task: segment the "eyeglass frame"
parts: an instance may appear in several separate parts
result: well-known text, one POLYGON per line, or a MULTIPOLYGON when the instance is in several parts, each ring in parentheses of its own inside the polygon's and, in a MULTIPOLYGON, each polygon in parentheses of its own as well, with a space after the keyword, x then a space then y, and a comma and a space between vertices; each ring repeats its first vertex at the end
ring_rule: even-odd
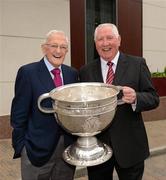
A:
POLYGON ((49 43, 45 44, 45 45, 49 46, 49 47, 54 49, 58 49, 59 46, 60 50, 66 51, 68 48, 68 46, 67 45, 63 45, 53 44, 47 44, 49 43))

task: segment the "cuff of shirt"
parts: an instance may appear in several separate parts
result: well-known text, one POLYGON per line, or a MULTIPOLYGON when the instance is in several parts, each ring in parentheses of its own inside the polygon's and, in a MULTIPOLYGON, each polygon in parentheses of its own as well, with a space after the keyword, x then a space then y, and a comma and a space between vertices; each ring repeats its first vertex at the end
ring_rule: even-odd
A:
POLYGON ((133 111, 137 110, 136 109, 137 101, 137 98, 134 103, 131 104, 133 111))

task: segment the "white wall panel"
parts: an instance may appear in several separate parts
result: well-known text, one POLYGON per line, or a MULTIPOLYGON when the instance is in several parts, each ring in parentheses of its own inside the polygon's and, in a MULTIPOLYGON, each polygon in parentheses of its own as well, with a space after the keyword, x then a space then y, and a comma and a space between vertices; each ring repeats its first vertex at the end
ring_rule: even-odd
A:
POLYGON ((24 64, 26 64, 35 61, 40 60, 42 56, 40 45, 41 45, 42 40, 38 39, 27 38, 9 37, 2 37, 1 40, 2 44, 1 51, 2 51, 1 58, 2 56, 1 66, 3 67, 1 72, 0 73, 0 81, 15 81, 15 76, 19 67, 24 64), (25 42, 26 40, 26 44, 25 42))
POLYGON ((2 33, 2 8, 3 10, 2 5, 2 0, 0 0, 0 36, 2 33))
POLYGON ((143 7, 144 11, 143 11, 144 13, 143 18, 144 22, 144 26, 149 27, 154 27, 162 29, 166 29, 166 20, 163 19, 166 19, 166 7, 157 6, 146 4, 145 3, 143 7))
POLYGON ((61 29, 65 31, 69 34, 70 27, 69 16, 69 1, 61 0, 3 0, 3 5, 2 3, 3 10, 2 23, 3 29, 3 33, 9 35, 19 36, 38 37, 43 37, 47 32, 48 31, 52 29, 61 29))
POLYGON ((160 7, 166 8, 166 0, 143 0, 144 5, 145 4, 152 5, 160 7))
POLYGON ((143 45, 144 50, 162 51, 166 51, 166 30, 154 28, 144 28, 143 33, 143 41, 144 47, 143 45))
POLYGON ((166 17, 166 0, 143 0, 143 55, 146 59, 149 67, 152 72, 157 71, 163 71, 166 66, 166 17))
MULTIPOLYGON (((35 61, 39 60, 43 57, 40 47, 43 41, 47 32, 53 29, 63 30, 67 35, 70 40, 70 15, 69 0, 0 0, 0 88, 0 116, 5 115, 10 113, 10 106, 11 100, 13 96, 13 88, 16 74, 18 69, 21 65, 29 63, 35 61)), ((71 65, 70 54, 70 49, 65 60, 65 64, 71 65)))
POLYGON ((11 103, 13 96, 14 91, 14 87, 12 82, 1 82, 0 85, 1 86, 0 91, 0 115, 8 115, 10 113, 11 103))
POLYGON ((151 72, 162 71, 164 71, 164 67, 166 66, 166 52, 150 51, 144 51, 144 57, 146 57, 146 60, 149 68, 151 72))

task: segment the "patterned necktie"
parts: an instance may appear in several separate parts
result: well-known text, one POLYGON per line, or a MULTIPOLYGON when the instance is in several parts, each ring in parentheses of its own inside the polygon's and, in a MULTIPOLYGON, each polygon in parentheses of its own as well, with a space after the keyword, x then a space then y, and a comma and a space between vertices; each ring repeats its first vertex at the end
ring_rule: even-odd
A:
POLYGON ((56 87, 62 86, 62 79, 60 75, 61 70, 58 68, 56 68, 51 71, 51 72, 54 76, 54 83, 56 87))
POLYGON ((108 84, 112 84, 114 77, 114 72, 112 68, 113 63, 112 62, 108 62, 107 64, 109 67, 106 79, 106 83, 108 84))

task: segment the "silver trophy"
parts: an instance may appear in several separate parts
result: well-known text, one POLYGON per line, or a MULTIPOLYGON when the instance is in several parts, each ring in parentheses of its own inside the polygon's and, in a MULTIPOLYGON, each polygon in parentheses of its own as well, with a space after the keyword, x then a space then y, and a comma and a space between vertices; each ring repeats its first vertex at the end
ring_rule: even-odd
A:
POLYGON ((73 135, 78 136, 77 141, 73 144, 66 148, 63 154, 63 157, 66 162, 72 165, 79 166, 92 166, 100 164, 106 161, 111 158, 112 154, 112 149, 107 145, 99 141, 95 136, 109 126, 114 116, 117 104, 117 95, 121 89, 119 87, 102 83, 75 83, 73 84, 66 85, 56 88, 51 91, 40 96, 38 100, 38 106, 41 111, 45 113, 54 113, 55 116, 60 126, 73 135), (42 100, 49 98, 53 99, 52 108, 41 107, 42 100))

